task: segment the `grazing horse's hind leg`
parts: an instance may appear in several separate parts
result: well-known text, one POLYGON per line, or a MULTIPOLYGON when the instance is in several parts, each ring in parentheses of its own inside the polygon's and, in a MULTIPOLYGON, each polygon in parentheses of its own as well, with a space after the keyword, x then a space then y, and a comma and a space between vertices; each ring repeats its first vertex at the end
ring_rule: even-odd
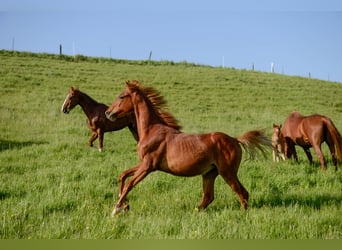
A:
POLYGON ((336 155, 335 146, 332 140, 328 139, 327 138, 326 142, 328 145, 332 158, 333 165, 335 166, 335 171, 337 171, 337 159, 336 155))
POLYGON ((304 152, 305 152, 310 163, 311 164, 313 164, 313 159, 309 148, 305 147, 303 147, 304 152))
POLYGON ((202 175, 203 189, 203 194, 201 203, 198 208, 199 209, 205 209, 214 199, 214 184, 215 180, 218 175, 218 170, 217 172, 216 166, 214 169, 204 175, 202 175))
POLYGON ((322 171, 325 171, 326 169, 324 155, 322 154, 321 147, 320 145, 313 145, 315 152, 317 155, 319 159, 322 169, 322 171))

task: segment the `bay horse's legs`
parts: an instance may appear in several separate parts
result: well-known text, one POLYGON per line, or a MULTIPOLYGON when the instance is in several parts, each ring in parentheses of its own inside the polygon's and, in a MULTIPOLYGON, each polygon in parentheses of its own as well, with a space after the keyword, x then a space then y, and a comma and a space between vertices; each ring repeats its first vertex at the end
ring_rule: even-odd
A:
POLYGON ((127 195, 131 189, 147 176, 151 171, 152 170, 148 167, 150 166, 145 166, 145 164, 141 163, 134 167, 136 170, 133 176, 129 182, 125 185, 122 191, 121 195, 112 212, 112 216, 113 216, 119 213, 123 210, 124 210, 127 205, 125 204, 124 203, 125 200, 127 195))
POLYGON ((320 145, 314 144, 316 145, 313 145, 315 152, 317 155, 319 159, 322 169, 322 171, 325 171, 326 170, 325 161, 324 157, 321 150, 321 145, 320 145))
POLYGON ((310 163, 311 164, 313 164, 313 159, 309 148, 307 147, 303 147, 304 152, 305 152, 310 163))
POLYGON ((92 147, 93 147, 93 143, 95 139, 96 140, 98 136, 98 133, 96 131, 92 131, 92 134, 88 142, 89 146, 92 147))
POLYGON ((203 193, 201 204, 198 207, 198 209, 205 209, 214 199, 214 184, 215 180, 218 175, 218 170, 217 172, 216 166, 214 169, 204 175, 202 175, 202 179, 203 193))
POLYGON ((103 143, 104 133, 101 129, 97 129, 98 139, 98 149, 101 153, 103 148, 103 143))

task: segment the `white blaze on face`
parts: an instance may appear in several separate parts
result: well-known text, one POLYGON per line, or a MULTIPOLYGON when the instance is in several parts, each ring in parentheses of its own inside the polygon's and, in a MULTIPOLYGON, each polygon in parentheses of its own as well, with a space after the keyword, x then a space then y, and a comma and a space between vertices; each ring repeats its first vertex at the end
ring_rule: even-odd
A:
POLYGON ((61 109, 63 113, 63 111, 64 107, 66 103, 70 96, 70 94, 68 94, 63 104, 61 109))

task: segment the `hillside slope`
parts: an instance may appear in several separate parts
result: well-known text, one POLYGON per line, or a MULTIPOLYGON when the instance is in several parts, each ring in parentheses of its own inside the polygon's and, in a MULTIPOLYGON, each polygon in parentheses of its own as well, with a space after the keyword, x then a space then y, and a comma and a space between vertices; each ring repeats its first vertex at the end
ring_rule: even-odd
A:
POLYGON ((314 154, 315 165, 310 166, 303 152, 299 150, 299 164, 290 161, 274 164, 270 158, 251 161, 242 161, 239 171, 239 179, 250 193, 249 208, 247 212, 241 210, 237 197, 220 177, 215 184, 215 200, 205 211, 198 213, 195 208, 200 201, 202 191, 201 177, 181 178, 159 172, 153 173, 136 186, 128 196, 131 209, 127 215, 111 219, 110 214, 118 195, 118 180, 121 172, 137 164, 136 142, 127 129, 105 134, 104 143, 104 152, 100 153, 86 145, 91 133, 86 125, 86 118, 81 108, 77 107, 67 115, 60 111, 70 86, 76 86, 96 100, 109 105, 124 88, 124 79, 136 79, 159 90, 168 102, 168 109, 182 124, 184 132, 197 133, 215 131, 221 131, 236 137, 250 129, 263 128, 271 135, 273 123, 282 123, 290 112, 297 110, 304 114, 321 113, 331 118, 342 133, 342 84, 298 77, 292 77, 276 74, 195 65, 185 63, 113 60, 102 58, 75 57, 19 52, 0 51, 0 239, 213 239, 342 239, 342 170, 335 172, 326 146, 322 148, 327 158, 327 171, 323 174, 314 154))

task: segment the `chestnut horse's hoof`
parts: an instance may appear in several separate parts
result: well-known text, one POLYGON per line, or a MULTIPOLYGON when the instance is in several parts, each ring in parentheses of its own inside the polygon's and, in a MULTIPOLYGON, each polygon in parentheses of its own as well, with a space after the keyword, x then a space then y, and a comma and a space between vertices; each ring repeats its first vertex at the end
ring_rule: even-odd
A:
POLYGON ((119 207, 115 207, 112 212, 111 216, 113 217, 119 214, 123 211, 124 212, 128 212, 129 210, 129 205, 127 204, 122 205, 124 206, 119 207))

